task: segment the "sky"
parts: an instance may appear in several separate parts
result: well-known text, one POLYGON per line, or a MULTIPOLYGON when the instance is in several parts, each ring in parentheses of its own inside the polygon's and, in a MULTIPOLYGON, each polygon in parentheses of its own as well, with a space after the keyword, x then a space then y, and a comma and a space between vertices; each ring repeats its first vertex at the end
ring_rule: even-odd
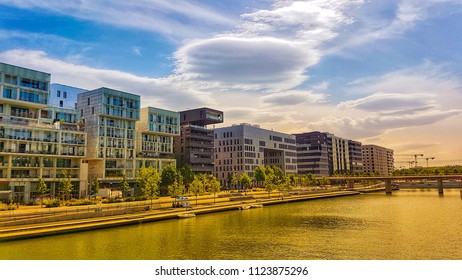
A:
POLYGON ((462 0, 313 0, 301 1, 279 0, 193 0, 189 1, 143 0, 119 1, 99 0, 0 0, 0 61, 7 63, 50 73, 53 82, 90 90, 105 87, 141 95, 142 105, 178 111, 202 107, 208 107, 224 111, 225 122, 216 127, 242 123, 257 124, 261 127, 287 133, 298 133, 314 131, 330 132, 337 136, 394 149, 397 168, 410 166, 414 154, 425 154, 417 159, 420 166, 462 165, 462 0))

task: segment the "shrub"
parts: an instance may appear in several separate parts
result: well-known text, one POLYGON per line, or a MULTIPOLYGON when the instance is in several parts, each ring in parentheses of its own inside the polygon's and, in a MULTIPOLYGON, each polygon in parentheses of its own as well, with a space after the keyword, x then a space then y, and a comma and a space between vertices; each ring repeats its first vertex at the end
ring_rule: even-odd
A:
POLYGON ((114 198, 113 197, 106 199, 102 200, 102 203, 116 203, 123 202, 123 199, 121 198, 114 198))
POLYGON ((3 204, 5 203, 0 202, 0 211, 15 210, 19 207, 15 206, 17 205, 13 203, 7 204, 3 204))
POLYGON ((71 206, 88 205, 92 205, 97 203, 98 202, 97 200, 81 199, 82 200, 74 199, 69 200, 71 201, 67 201, 65 205, 67 206, 71 206))
POLYGON ((46 208, 57 207, 61 206, 61 201, 60 201, 56 199, 48 199, 43 201, 43 204, 46 208))

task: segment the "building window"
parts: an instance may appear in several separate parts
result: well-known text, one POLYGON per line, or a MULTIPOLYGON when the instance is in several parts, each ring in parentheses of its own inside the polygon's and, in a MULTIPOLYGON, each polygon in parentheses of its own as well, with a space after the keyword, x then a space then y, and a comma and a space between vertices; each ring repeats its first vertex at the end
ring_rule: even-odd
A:
POLYGON ((63 98, 67 98, 67 92, 65 90, 63 93, 63 98))
POLYGON ((94 114, 94 107, 92 107, 92 114, 94 114))
POLYGON ((63 101, 62 100, 59 102, 59 106, 62 107, 63 107, 63 101))
POLYGON ((60 90, 57 90, 57 97, 60 97, 61 93, 60 90))
POLYGON ((87 101, 87 105, 90 105, 90 98, 88 98, 87 101))

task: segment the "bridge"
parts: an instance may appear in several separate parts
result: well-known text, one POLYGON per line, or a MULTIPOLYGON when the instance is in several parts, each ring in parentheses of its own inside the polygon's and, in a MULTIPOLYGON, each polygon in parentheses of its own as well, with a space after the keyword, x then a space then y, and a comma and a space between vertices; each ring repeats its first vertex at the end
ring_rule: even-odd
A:
POLYGON ((328 177, 329 180, 334 181, 346 181, 348 188, 353 188, 354 181, 361 181, 370 180, 383 181, 385 184, 385 190, 387 194, 392 194, 393 182, 396 181, 432 181, 437 181, 438 194, 443 194, 443 190, 444 186, 443 182, 449 180, 461 181, 461 189, 462 187, 462 175, 405 175, 403 176, 373 176, 369 177, 363 176, 354 177, 352 176, 332 177, 328 177))

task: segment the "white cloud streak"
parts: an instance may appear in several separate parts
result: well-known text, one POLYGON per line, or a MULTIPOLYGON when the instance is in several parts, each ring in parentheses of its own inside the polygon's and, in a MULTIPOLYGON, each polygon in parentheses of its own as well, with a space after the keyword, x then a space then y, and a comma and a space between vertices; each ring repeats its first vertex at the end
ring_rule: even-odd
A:
POLYGON ((125 28, 131 28, 159 33, 175 40, 203 36, 220 26, 225 27, 233 26, 237 21, 230 16, 212 9, 196 1, 188 1, 180 0, 176 1, 148 0, 115 1, 105 0, 96 1, 86 0, 69 0, 65 1, 55 0, 0 0, 0 4, 3 4, 25 9, 44 9, 55 13, 114 26, 125 28))
POLYGON ((204 106, 204 104, 214 104, 208 93, 198 91, 183 84, 178 82, 175 76, 159 79, 138 76, 125 72, 113 70, 99 69, 62 61, 48 57, 47 54, 41 51, 31 51, 18 49, 0 53, 0 61, 46 72, 52 74, 52 82, 56 82, 90 90, 101 87, 107 87, 140 95, 143 101, 143 106, 152 106, 175 110, 182 110, 186 108, 198 106, 204 106))

